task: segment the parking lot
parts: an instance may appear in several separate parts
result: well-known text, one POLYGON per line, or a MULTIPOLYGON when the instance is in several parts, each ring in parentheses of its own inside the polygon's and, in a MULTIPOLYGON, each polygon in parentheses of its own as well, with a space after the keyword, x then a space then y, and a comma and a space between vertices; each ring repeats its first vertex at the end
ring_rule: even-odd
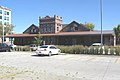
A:
POLYGON ((48 56, 38 56, 33 52, 0 52, 0 80, 120 80, 120 58, 119 58, 120 56, 106 55, 94 55, 76 54, 77 55, 70 54, 66 54, 54 55, 50 57, 48 56))

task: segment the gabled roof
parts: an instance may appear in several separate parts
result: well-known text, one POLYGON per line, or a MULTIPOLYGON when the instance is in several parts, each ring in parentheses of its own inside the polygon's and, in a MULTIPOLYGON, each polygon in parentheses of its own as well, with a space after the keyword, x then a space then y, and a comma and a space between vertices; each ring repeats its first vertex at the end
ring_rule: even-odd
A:
POLYGON ((62 28, 66 27, 68 24, 62 24, 62 28))
POLYGON ((60 32, 72 32, 85 31, 90 31, 85 25, 81 24, 77 23, 79 22, 73 21, 72 22, 64 27, 60 32))
POLYGON ((30 30, 31 32, 31 29, 35 29, 37 31, 34 33, 38 33, 39 31, 39 30, 38 26, 37 26, 33 24, 31 26, 26 29, 23 33, 23 34, 27 33, 31 34, 30 30))

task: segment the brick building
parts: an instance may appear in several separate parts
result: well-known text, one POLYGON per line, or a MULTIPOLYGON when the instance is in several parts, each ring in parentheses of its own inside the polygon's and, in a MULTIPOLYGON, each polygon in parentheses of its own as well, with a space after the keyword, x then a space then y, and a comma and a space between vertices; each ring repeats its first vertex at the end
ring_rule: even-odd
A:
POLYGON ((39 21, 39 25, 41 26, 39 26, 41 34, 46 34, 57 33, 61 31, 62 27, 62 17, 61 17, 54 15, 54 17, 47 16, 42 18, 40 16, 39 21))
MULTIPOLYGON (((54 15, 54 17, 47 16, 42 18, 40 16, 39 21, 39 27, 36 26, 32 24, 32 25, 23 32, 23 34, 13 34, 6 37, 14 38, 15 38, 15 39, 14 43, 18 45, 26 45, 33 44, 36 36, 42 36, 43 38, 44 43, 46 44, 63 45, 82 45, 89 46, 93 43, 99 42, 100 44, 101 40, 101 31, 96 31, 98 30, 91 31, 83 24, 81 24, 75 21, 72 21, 71 23, 63 25, 62 22, 62 17, 61 17, 54 15), (39 32, 40 30, 40 34, 38 34, 39 32)), ((103 30, 103 44, 106 45, 115 45, 115 36, 114 31, 110 30, 103 30)))

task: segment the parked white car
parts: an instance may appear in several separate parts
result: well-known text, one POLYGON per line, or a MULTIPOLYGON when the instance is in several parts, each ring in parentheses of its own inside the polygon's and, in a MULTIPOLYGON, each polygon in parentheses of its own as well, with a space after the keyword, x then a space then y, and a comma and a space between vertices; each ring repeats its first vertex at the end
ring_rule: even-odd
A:
POLYGON ((38 47, 36 51, 37 56, 38 55, 43 55, 41 54, 45 55, 49 55, 50 56, 54 54, 58 54, 62 51, 59 49, 54 45, 43 45, 39 47, 38 47))
POLYGON ((100 43, 94 43, 90 46, 102 46, 102 44, 100 43))
POLYGON ((104 45, 103 45, 100 43, 94 43, 89 47, 95 47, 93 48, 98 47, 99 47, 100 50, 100 48, 104 49, 104 45))
POLYGON ((30 44, 30 47, 31 51, 36 51, 37 50, 37 46, 34 44, 30 44))
POLYGON ((8 45, 13 49, 17 47, 17 45, 13 44, 8 45))

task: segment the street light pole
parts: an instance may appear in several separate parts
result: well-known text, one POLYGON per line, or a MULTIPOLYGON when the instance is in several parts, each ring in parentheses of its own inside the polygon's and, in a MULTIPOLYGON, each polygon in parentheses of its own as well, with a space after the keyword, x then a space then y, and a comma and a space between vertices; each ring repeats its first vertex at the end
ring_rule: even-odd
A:
POLYGON ((100 10, 101 22, 101 45, 103 45, 103 35, 102 26, 103 24, 102 17, 103 19, 102 14, 102 0, 100 0, 100 10))
POLYGON ((4 43, 4 23, 2 27, 2 32, 3 36, 2 37, 2 43, 4 43))
POLYGON ((3 33, 2 38, 2 43, 4 43, 4 8, 3 11, 3 20, 2 31, 2 35, 3 33))

